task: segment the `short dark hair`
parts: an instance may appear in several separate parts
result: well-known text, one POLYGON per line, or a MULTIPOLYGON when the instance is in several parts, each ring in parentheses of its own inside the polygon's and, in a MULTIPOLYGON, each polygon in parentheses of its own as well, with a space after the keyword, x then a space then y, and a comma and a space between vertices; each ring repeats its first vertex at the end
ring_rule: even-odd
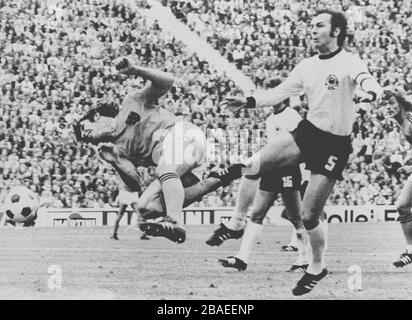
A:
POLYGON ((343 46, 345 39, 347 35, 347 28, 348 22, 346 16, 343 12, 331 9, 321 9, 316 12, 314 16, 317 16, 325 13, 330 15, 331 17, 331 33, 336 30, 337 27, 339 27, 341 31, 337 38, 337 43, 339 47, 343 46))

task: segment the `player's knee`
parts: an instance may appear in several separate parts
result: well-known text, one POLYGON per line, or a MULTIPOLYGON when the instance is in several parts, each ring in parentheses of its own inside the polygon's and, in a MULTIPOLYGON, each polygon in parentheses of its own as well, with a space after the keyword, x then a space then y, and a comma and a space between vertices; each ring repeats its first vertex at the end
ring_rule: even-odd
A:
POLYGON ((140 214, 143 214, 147 212, 148 210, 148 203, 143 201, 139 201, 137 207, 138 210, 140 214))
POLYGON ((302 217, 302 221, 304 226, 306 230, 311 230, 315 228, 319 224, 320 220, 320 215, 319 215, 314 212, 308 211, 304 211, 302 217))

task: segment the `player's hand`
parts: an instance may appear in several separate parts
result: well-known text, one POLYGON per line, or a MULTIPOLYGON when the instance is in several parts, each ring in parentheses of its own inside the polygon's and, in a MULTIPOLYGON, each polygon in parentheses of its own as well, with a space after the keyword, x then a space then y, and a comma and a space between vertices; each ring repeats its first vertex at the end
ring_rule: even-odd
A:
POLYGON ((356 104, 361 103, 370 103, 376 100, 376 96, 370 93, 369 93, 362 91, 358 91, 354 93, 353 100, 356 104))
POLYGON ((124 57, 123 58, 119 58, 115 60, 114 61, 115 68, 119 71, 119 73, 128 75, 131 73, 132 67, 131 61, 130 58, 124 57))
POLYGON ((408 165, 400 167, 397 171, 398 173, 408 175, 412 173, 412 165, 408 165))
POLYGON ((245 107, 246 107, 247 101, 248 100, 244 97, 242 97, 228 96, 223 99, 219 105, 222 108, 226 108, 233 112, 236 112, 245 107))

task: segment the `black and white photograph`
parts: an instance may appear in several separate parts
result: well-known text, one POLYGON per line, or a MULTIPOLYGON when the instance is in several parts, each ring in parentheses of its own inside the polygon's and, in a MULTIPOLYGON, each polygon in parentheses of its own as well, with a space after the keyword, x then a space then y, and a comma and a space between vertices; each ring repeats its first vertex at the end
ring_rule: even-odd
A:
POLYGON ((132 300, 159 302, 147 307, 152 317, 188 318, 214 316, 237 318, 257 315, 259 301, 288 300, 412 300, 412 1, 406 0, 0 0, 0 300, 132 300))

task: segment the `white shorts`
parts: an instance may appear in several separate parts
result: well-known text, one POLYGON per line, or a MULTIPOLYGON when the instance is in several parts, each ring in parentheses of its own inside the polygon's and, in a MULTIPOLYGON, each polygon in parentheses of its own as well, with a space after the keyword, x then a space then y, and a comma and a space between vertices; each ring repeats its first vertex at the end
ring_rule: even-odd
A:
POLYGON ((133 203, 138 202, 139 198, 139 196, 138 192, 133 192, 121 189, 119 192, 117 200, 118 201, 120 205, 121 204, 129 205, 133 203))
POLYGON ((167 133, 162 142, 161 149, 161 155, 158 164, 160 165, 169 164, 173 165, 186 164, 197 166, 201 165, 203 163, 207 148, 207 141, 206 137, 201 129, 192 123, 182 121, 176 123, 172 129, 167 133))

